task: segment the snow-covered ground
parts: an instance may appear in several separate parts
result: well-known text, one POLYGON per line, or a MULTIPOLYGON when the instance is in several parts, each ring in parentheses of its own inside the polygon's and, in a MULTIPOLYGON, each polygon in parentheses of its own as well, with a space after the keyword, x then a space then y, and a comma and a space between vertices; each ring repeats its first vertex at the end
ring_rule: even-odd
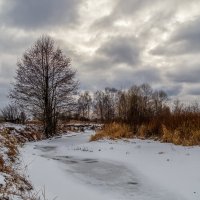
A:
POLYGON ((9 128, 13 128, 17 130, 23 130, 27 127, 26 126, 21 124, 17 124, 6 122, 5 123, 1 123, 0 125, 0 129, 9 128))
POLYGON ((95 200, 127 200, 131 199, 140 200, 200 200, 200 147, 184 147, 147 140, 141 140, 135 139, 114 141, 104 140, 96 142, 88 142, 93 131, 87 131, 84 133, 74 133, 48 140, 32 143, 27 143, 21 150, 22 159, 32 182, 38 191, 43 191, 49 200, 57 199, 58 200, 95 200))
POLYGON ((29 183, 24 176, 22 170, 21 172, 20 163, 18 157, 18 146, 23 142, 27 141, 28 139, 22 133, 22 131, 25 132, 26 126, 21 125, 17 125, 9 123, 1 123, 0 126, 0 199, 10 199, 14 200, 14 199, 18 200, 23 199, 31 199, 32 194, 31 191, 32 187, 29 183))

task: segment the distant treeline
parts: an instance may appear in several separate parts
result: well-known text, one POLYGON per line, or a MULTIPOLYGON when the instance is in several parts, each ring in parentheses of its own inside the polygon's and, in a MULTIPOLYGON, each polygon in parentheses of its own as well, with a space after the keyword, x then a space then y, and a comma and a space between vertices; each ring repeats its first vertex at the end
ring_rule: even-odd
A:
POLYGON ((128 123, 131 124, 138 124, 148 122, 154 118, 161 117, 166 115, 186 113, 191 113, 196 114, 200 113, 200 107, 197 102, 190 104, 185 104, 181 103, 178 99, 172 102, 168 97, 167 93, 162 90, 153 90, 151 86, 147 83, 139 85, 134 85, 126 90, 120 90, 113 88, 105 88, 105 90, 99 90, 91 94, 87 91, 79 94, 76 109, 70 112, 65 114, 69 117, 75 116, 76 118, 85 119, 95 119, 102 122, 111 122, 115 121, 128 123))
POLYGON ((106 88, 105 91, 96 91, 92 98, 87 91, 79 97, 77 107, 78 117, 87 118, 91 112, 93 117, 102 122, 107 123, 118 122, 116 123, 127 124, 130 128, 133 134, 144 138, 151 137, 158 137, 167 142, 172 142, 178 144, 183 144, 187 145, 196 144, 200 144, 200 108, 197 102, 190 105, 185 105, 178 100, 170 103, 167 94, 162 90, 153 90, 149 84, 144 84, 140 85, 135 85, 127 90, 119 90, 112 88, 106 88))

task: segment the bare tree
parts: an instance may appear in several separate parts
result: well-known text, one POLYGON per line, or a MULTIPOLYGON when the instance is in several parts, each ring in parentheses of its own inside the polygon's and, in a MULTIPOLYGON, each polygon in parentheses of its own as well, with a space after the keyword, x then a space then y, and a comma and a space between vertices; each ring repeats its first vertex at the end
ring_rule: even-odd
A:
POLYGON ((90 92, 86 91, 82 94, 80 94, 78 101, 78 111, 80 116, 81 114, 81 117, 86 118, 86 116, 89 120, 90 115, 90 111, 92 104, 92 98, 89 93, 90 92))
POLYGON ((5 121, 14 122, 18 119, 19 115, 19 113, 17 107, 12 105, 9 105, 7 106, 1 110, 2 115, 5 121))
POLYGON ((15 123, 22 123, 24 124, 26 119, 26 115, 24 111, 15 105, 14 104, 10 104, 8 105, 4 108, 1 111, 3 117, 5 121, 15 123))
POLYGON ((16 101, 16 103, 21 104, 33 114, 42 120, 44 124, 44 132, 47 137, 54 135, 56 131, 58 115, 59 113, 68 111, 74 103, 73 94, 76 92, 78 83, 74 80, 75 76, 75 71, 72 70, 71 66, 71 62, 69 58, 65 56, 60 48, 56 47, 53 39, 48 36, 44 36, 39 39, 36 42, 30 49, 25 52, 21 60, 17 64, 18 68, 17 71, 16 82, 13 89, 10 94, 10 97, 16 101))
POLYGON ((153 98, 152 96, 154 104, 154 109, 155 115, 159 115, 160 112, 161 114, 163 107, 163 106, 166 102, 168 100, 168 96, 167 95, 163 90, 158 90, 160 91, 155 91, 153 94, 153 98))
POLYGON ((100 118, 101 122, 104 121, 104 97, 105 95, 103 91, 98 90, 98 92, 97 90, 94 94, 93 107, 94 105, 94 113, 96 114, 97 118, 100 118))
POLYGON ((94 107, 94 112, 101 121, 105 121, 108 122, 114 120, 117 111, 116 106, 117 101, 115 100, 118 98, 117 95, 118 90, 114 88, 110 88, 108 87, 104 89, 106 90, 104 91, 96 91, 94 95, 94 99, 93 103, 94 107))
POLYGON ((127 122, 128 112, 128 99, 127 95, 128 96, 126 92, 124 91, 119 91, 118 94, 118 101, 116 107, 117 105, 117 111, 118 119, 120 119, 124 122, 127 122))
POLYGON ((118 99, 118 95, 117 97, 118 90, 116 88, 112 88, 106 87, 105 90, 104 102, 105 110, 105 119, 108 121, 113 121, 116 116, 117 111, 116 106, 117 101, 118 99))

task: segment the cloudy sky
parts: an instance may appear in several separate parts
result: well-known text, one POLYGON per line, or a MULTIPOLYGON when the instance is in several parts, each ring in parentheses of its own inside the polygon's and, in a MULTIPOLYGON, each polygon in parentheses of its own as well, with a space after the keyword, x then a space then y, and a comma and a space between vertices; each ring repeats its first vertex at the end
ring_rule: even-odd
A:
POLYGON ((6 97, 7 95, 16 70, 16 61, 21 58, 24 51, 32 45, 37 38, 44 34, 48 34, 54 38, 57 43, 72 60, 72 65, 77 71, 77 76, 80 81, 82 90, 91 90, 102 89, 107 86, 125 89, 133 84, 149 83, 156 89, 164 89, 171 98, 181 98, 187 100, 198 98, 200 94, 200 0, 101 0, 97 1, 93 0, 0 0, 0 107, 4 106, 7 101, 6 97))

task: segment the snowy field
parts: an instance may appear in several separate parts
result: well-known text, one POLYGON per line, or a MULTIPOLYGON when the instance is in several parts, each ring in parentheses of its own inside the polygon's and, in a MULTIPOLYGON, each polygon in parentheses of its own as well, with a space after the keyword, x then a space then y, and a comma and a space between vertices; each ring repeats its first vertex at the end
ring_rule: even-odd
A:
POLYGON ((44 193, 48 200, 95 200, 175 200, 200 200, 200 147, 184 147, 147 140, 140 140, 132 139, 128 140, 110 141, 105 140, 96 142, 88 142, 93 131, 87 131, 84 133, 73 133, 49 140, 31 143, 27 143, 21 150, 21 157, 28 174, 37 191, 44 193))

